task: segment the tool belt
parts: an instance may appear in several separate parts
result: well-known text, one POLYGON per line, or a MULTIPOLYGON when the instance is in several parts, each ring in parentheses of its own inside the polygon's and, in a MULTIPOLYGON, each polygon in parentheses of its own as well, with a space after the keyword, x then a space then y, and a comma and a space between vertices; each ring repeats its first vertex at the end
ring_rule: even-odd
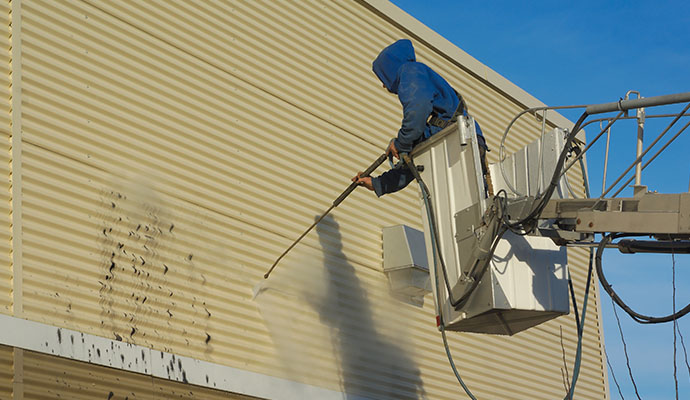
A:
POLYGON ((431 115, 427 122, 430 125, 438 127, 443 129, 456 122, 458 117, 464 114, 466 109, 465 103, 462 97, 458 92, 454 90, 459 100, 458 105, 453 115, 450 120, 445 120, 441 118, 436 115, 431 115))

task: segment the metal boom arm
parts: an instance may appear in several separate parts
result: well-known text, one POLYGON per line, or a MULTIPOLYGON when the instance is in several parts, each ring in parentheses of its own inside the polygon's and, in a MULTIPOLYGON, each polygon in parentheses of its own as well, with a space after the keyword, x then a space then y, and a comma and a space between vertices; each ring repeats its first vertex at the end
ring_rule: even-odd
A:
POLYGON ((656 235, 671 235, 679 237, 690 237, 690 193, 671 194, 645 193, 632 198, 588 199, 557 199, 549 201, 541 215, 541 219, 556 219, 561 227, 572 227, 572 231, 584 233, 619 232, 656 235))

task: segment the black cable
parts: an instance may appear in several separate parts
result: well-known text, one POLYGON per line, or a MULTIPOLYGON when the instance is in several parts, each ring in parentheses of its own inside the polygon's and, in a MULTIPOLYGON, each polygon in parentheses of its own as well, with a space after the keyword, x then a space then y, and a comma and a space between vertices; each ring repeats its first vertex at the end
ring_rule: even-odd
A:
POLYGON ((612 366, 609 360, 609 357, 606 351, 606 349, 604 349, 604 354, 606 358, 607 364, 612 376, 618 392, 622 400, 624 400, 624 399, 621 388, 617 380, 612 366))
POLYGON ((572 383, 564 399, 565 400, 572 400, 575 388, 578 378, 581 365, 582 347, 582 342, 584 330, 584 326, 587 308, 588 297, 591 286, 594 256, 593 258, 593 249, 590 250, 589 264, 583 302, 581 322, 580 323, 580 329, 578 332, 578 338, 575 361, 573 371, 572 383))
MULTIPOLYGON (((620 306, 634 320, 639 323, 649 324, 656 323, 673 322, 674 336, 674 380, 676 383, 676 398, 678 393, 677 384, 676 351, 676 332, 678 329, 677 320, 690 312, 690 304, 679 311, 676 311, 675 304, 675 258, 673 252, 673 246, 671 246, 673 261, 673 313, 669 315, 661 317, 653 317, 640 314, 633 310, 619 297, 605 277, 602 266, 602 257, 603 251, 611 241, 623 237, 642 236, 638 234, 630 234, 612 233, 602 238, 597 249, 596 262, 597 273, 602 286, 611 298, 614 314, 616 318, 623 346, 628 372, 634 387, 637 398, 640 399, 639 393, 633 376, 627 351, 627 347, 618 315, 616 309, 616 305, 620 306)), ((687 363, 690 373, 690 366, 687 363)))
MULTIPOLYGON (((533 232, 537 225, 537 220, 539 215, 548 202, 558 184, 560 177, 560 171, 563 167, 571 144, 588 114, 584 112, 573 128, 561 153, 550 184, 537 205, 532 210, 528 216, 515 223, 510 223, 505 212, 507 208, 507 194, 503 189, 504 197, 500 196, 501 190, 494 198, 493 211, 497 213, 501 226, 492 240, 492 245, 488 256, 489 260, 504 233, 509 229, 518 235, 525 235, 533 232)), ((441 253, 438 232, 435 223, 435 218, 430 200, 431 198, 429 190, 408 154, 400 155, 419 184, 426 206, 429 219, 430 228, 433 239, 434 250, 441 264, 444 281, 447 290, 450 303, 454 307, 464 304, 476 288, 488 268, 489 261, 485 262, 480 272, 473 277, 473 283, 458 300, 453 299, 446 266, 441 253)), ((588 277, 585 292, 585 302, 583 306, 582 323, 578 323, 578 346, 573 377, 573 382, 564 400, 572 399, 581 363, 581 344, 583 333, 583 327, 586 309, 586 300, 590 288, 593 265, 591 251, 588 277)), ((440 326, 448 357, 456 377, 469 396, 474 397, 461 379, 453 362, 445 337, 445 325, 441 315, 440 326)), ((481 260, 477 260, 471 270, 475 269, 481 260)), ((488 230, 484 234, 492 234, 488 230)))
POLYGON ((575 317, 576 324, 578 333, 581 332, 581 327, 577 305, 574 289, 571 277, 570 278, 570 274, 568 277, 568 282, 571 298, 573 305, 575 317))
POLYGON ((550 199, 558 184, 561 172, 573 141, 576 135, 580 130, 583 123, 589 114, 585 111, 580 117, 567 137, 564 147, 557 162, 550 184, 540 198, 536 205, 528 215, 521 220, 509 224, 510 229, 523 229, 527 234, 532 233, 536 226, 536 221, 550 199))
MULTIPOLYGON (((431 202, 431 197, 430 192, 411 158, 408 154, 403 154, 401 157, 419 184, 424 198, 428 214, 431 233, 435 250, 440 262, 443 276, 450 304, 455 308, 460 307, 465 304, 478 285, 482 278, 488 268, 489 262, 485 262, 480 272, 472 277, 473 281, 470 287, 465 290, 462 296, 458 299, 454 300, 448 276, 447 268, 442 255, 438 231, 435 222, 435 216, 431 202)), ((493 241, 491 249, 488 258, 490 258, 506 229, 501 229, 493 241)), ((476 260, 471 270, 475 269, 481 260, 476 260)), ((503 215, 499 214, 499 218, 502 219, 503 215)), ((485 234, 489 234, 488 230, 485 234)), ((493 205, 496 206, 496 201, 493 205)))
MULTIPOLYGON (((575 295, 574 288, 570 274, 568 272, 568 283, 572 302, 574 311, 578 337, 582 336, 583 332, 580 319, 579 318, 577 303, 575 295)), ((569 382, 568 385, 569 387, 566 388, 568 392, 567 398, 572 399, 573 384, 572 386, 569 382)), ((568 373, 566 364, 566 369, 565 373, 567 382, 567 375, 568 373)), ((565 363, 565 350, 563 353, 564 365, 565 363)), ((562 339, 562 333, 561 335, 561 341, 562 339)), ((591 266, 591 259, 590 264, 591 266)))
MULTIPOLYGON (((441 265, 445 284, 450 302, 454 307, 458 304, 463 303, 469 295, 469 291, 455 302, 452 298, 452 294, 445 264, 442 256, 438 233, 435 221, 431 199, 430 191, 422 179, 417 169, 408 154, 402 154, 401 157, 419 184, 423 196, 427 211, 427 216, 429 220, 429 227, 432 238, 433 249, 434 253, 438 258, 441 265)), ((445 332, 445 322, 443 315, 439 315, 439 326, 441 333, 444 346, 449 363, 456 378, 467 395, 473 400, 478 400, 470 390, 461 377, 455 365, 450 349, 445 332)), ((441 302, 440 291, 437 294, 437 302, 441 302)), ((438 268, 435 264, 434 271, 438 268)), ((436 262, 436 256, 433 261, 436 262)), ((439 314, 441 312, 439 305, 439 314)))
MULTIPOLYGON (((677 336, 676 332, 677 324, 677 319, 673 318, 673 374, 675 386, 675 394, 676 400, 678 400, 678 389, 677 368, 677 364, 676 360, 677 354, 677 336)), ((671 246, 672 264, 672 299, 673 309, 674 315, 676 311, 676 296, 675 273, 675 255, 673 252, 673 246, 671 246)))
POLYGON ((613 309, 620 335, 623 346, 624 353, 627 367, 630 378, 634 388, 635 393, 638 399, 641 400, 637 387, 636 383, 634 379, 627 350, 627 343, 626 343, 618 315, 616 309, 616 304, 614 304, 612 297, 612 305, 613 309))
POLYGON ((627 234, 613 233, 603 237, 599 244, 596 257, 596 268, 602 288, 607 292, 614 302, 630 315, 632 319, 639 323, 648 324, 669 322, 684 316, 690 312, 690 303, 682 309, 669 315, 661 317, 654 317, 641 314, 635 311, 624 302, 618 295, 607 280, 604 274, 602 266, 602 259, 603 251, 608 243, 615 239, 623 237, 638 236, 642 236, 627 234))
MULTIPOLYGON (((506 213, 507 205, 507 193, 502 189, 494 198, 493 210, 501 224, 494 238, 487 258, 490 259, 505 232, 509 229, 515 233, 521 235, 529 234, 536 228, 537 218, 552 195, 560 176, 559 172, 563 165, 570 145, 582 122, 588 115, 584 112, 573 131, 569 137, 560 158, 551 183, 539 205, 524 219, 515 223, 509 223, 506 213), (503 198, 499 195, 503 191, 503 198)), ((434 251, 438 258, 441 265, 444 281, 448 294, 449 301, 454 308, 463 305, 474 291, 488 268, 489 261, 484 262, 481 271, 473 277, 472 285, 466 289, 462 296, 457 300, 453 299, 446 266, 441 253, 441 248, 432 205, 430 192, 408 154, 400 155, 420 186, 427 210, 434 251)), ((588 276, 585 291, 585 301, 583 305, 582 322, 579 321, 576 304, 576 318, 578 329, 578 345, 572 383, 564 400, 572 399, 581 364, 581 348, 583 333, 583 327, 586 310, 587 297, 590 289, 593 266, 593 251, 590 251, 590 258, 588 276)), ((447 355, 456 377, 467 394, 474 399, 474 397, 462 380, 454 364, 445 335, 445 322, 440 315, 440 326, 447 355)), ((476 268, 480 260, 477 260, 470 271, 476 268)), ((492 234, 488 229, 484 234, 492 234)), ((574 300, 574 292, 571 293, 574 300)), ((571 281, 571 290, 573 290, 571 281)))
POLYGON ((688 362, 688 358, 687 349, 684 342, 684 338, 681 331, 679 326, 677 324, 676 327, 678 334, 680 338, 681 345, 683 349, 684 355, 684 360, 690 376, 690 363, 688 362))

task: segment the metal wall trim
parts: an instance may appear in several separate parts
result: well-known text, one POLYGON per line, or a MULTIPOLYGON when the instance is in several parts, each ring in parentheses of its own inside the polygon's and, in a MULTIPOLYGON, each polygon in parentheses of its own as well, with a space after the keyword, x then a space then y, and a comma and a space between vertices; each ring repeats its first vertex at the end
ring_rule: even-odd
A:
POLYGON ((146 347, 109 339, 68 329, 6 315, 0 314, 0 326, 4 327, 0 332, 0 344, 14 347, 16 360, 17 348, 113 368, 124 371, 143 374, 162 379, 200 386, 232 393, 264 398, 299 399, 309 398, 328 399, 343 399, 347 397, 343 393, 297 382, 217 364, 171 353, 154 350, 146 347))
POLYGON ((24 350, 20 348, 14 348, 12 354, 13 352, 13 373, 12 398, 14 400, 24 400, 24 371, 23 354, 24 350))
POLYGON ((21 101, 22 87, 21 64, 21 12, 22 4, 21 0, 12 0, 11 5, 11 86, 11 98, 10 102, 11 112, 11 123, 10 178, 10 210, 11 214, 10 221, 11 248, 12 294, 12 315, 19 317, 23 317, 23 302, 22 298, 23 286, 22 259, 22 176, 21 166, 22 140, 22 120, 21 101))

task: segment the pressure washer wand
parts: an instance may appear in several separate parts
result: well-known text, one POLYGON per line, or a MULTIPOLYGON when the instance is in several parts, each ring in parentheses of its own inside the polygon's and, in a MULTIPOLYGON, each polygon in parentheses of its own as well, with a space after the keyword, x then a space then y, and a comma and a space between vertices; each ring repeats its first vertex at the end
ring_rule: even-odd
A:
MULTIPOLYGON (((338 198, 334 200, 331 206, 296 240, 281 254, 264 276, 264 279, 267 279, 280 260, 298 243, 332 210, 336 207, 351 193, 357 188, 358 184, 353 181, 338 198)), ((363 172, 359 175, 362 177, 368 176, 386 160, 387 154, 385 153, 380 156, 363 172)))

